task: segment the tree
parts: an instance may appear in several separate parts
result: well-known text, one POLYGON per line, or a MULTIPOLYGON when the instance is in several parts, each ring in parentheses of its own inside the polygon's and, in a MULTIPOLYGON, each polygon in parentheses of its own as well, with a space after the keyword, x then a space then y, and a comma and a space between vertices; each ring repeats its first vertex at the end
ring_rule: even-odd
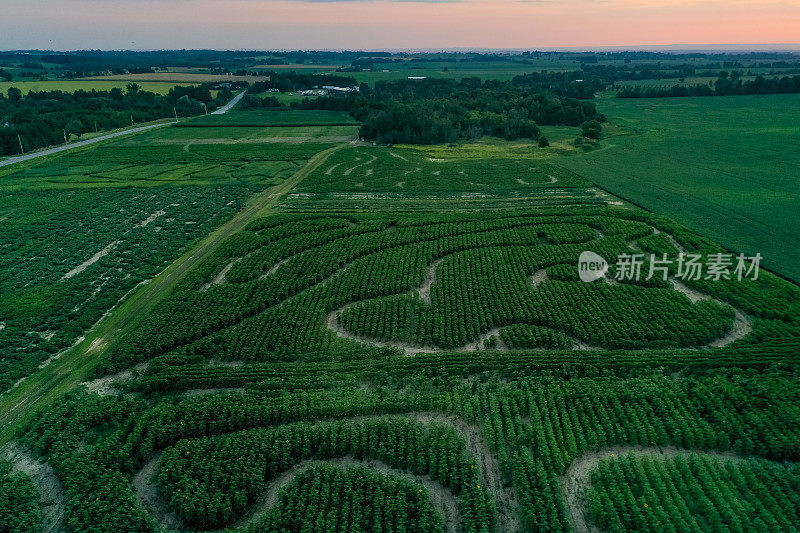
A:
POLYGON ((17 102, 21 100, 22 96, 21 90, 18 88, 14 87, 10 87, 7 92, 9 100, 12 102, 17 102))
POLYGON ((590 120, 582 123, 582 137, 589 139, 599 139, 601 135, 602 125, 596 120, 590 120))
POLYGON ((82 125, 80 121, 75 118, 67 123, 65 130, 68 135, 75 134, 79 139, 83 132, 82 129, 82 125))

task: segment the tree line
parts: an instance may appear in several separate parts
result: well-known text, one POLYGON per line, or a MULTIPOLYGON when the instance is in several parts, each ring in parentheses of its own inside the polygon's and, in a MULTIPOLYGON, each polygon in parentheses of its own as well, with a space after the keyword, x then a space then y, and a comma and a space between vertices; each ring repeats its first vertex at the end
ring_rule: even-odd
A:
POLYGON ((142 90, 138 84, 130 83, 125 89, 115 88, 108 91, 78 90, 74 92, 57 91, 32 91, 24 95, 18 87, 10 87, 6 95, 0 94, 0 155, 15 155, 35 149, 67 142, 72 135, 79 137, 87 132, 99 132, 164 118, 194 116, 223 104, 232 96, 230 90, 223 90, 213 99, 210 90, 210 85, 190 86, 175 86, 166 96, 142 90))
POLYGON ((359 135, 364 139, 387 144, 431 144, 473 139, 488 135, 514 140, 522 138, 543 140, 538 124, 578 126, 589 120, 605 121, 603 115, 599 114, 593 101, 561 96, 539 88, 527 87, 521 82, 482 81, 478 78, 466 78, 459 81, 442 79, 404 80, 377 82, 373 88, 363 83, 358 92, 304 100, 300 106, 306 109, 325 109, 347 111, 362 124, 359 135))
POLYGON ((800 93, 800 75, 791 77, 787 76, 779 78, 766 78, 759 76, 752 80, 742 80, 737 72, 732 73, 722 72, 714 82, 687 86, 678 84, 668 88, 658 87, 630 86, 623 87, 617 94, 617 98, 646 98, 669 97, 711 96, 800 93))

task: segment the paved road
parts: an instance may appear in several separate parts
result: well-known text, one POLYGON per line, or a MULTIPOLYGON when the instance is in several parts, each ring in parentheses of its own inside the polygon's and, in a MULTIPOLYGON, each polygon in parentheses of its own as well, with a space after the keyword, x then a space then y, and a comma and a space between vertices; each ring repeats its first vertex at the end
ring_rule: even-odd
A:
POLYGON ((0 161, 0 167, 9 165, 65 151, 107 140, 113 138, 121 136, 144 131, 172 124, 175 122, 169 122, 167 123, 154 124, 103 135, 87 140, 47 149, 24 155, 14 157, 0 161))
POLYGON ((245 91, 243 91, 233 98, 224 106, 214 111, 210 114, 214 115, 225 114, 235 106, 236 106, 243 97, 245 95, 245 91))

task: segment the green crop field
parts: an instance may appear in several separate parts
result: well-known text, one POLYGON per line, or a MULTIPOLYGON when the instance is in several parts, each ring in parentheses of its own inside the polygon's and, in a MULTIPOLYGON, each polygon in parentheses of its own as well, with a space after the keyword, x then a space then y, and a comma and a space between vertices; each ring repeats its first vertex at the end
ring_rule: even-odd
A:
POLYGON ((269 127, 278 126, 287 127, 292 126, 296 127, 313 126, 332 126, 355 125, 356 121, 346 113, 332 111, 300 110, 259 110, 234 112, 222 115, 206 115, 181 123, 179 127, 269 127))
POLYGON ((126 138, 0 169, 0 245, 3 276, 0 280, 0 351, 0 389, 5 390, 38 365, 69 346, 130 291, 162 270, 199 238, 207 234, 242 208, 247 198, 290 177, 307 159, 327 146, 319 144, 297 144, 289 146, 236 144, 229 146, 196 144, 160 145, 126 138))
MULTIPOLYGON (((0 91, 5 95, 10 87, 16 87, 26 94, 31 91, 58 91, 73 92, 79 90, 85 90, 108 91, 114 88, 119 88, 124 90, 131 81, 121 80, 94 80, 78 79, 76 80, 16 81, 8 82, 0 82, 0 91)), ((177 85, 192 85, 188 82, 146 81, 137 81, 142 90, 162 94, 166 94, 177 85)))
MULTIPOLYGON (((788 198, 790 179, 751 152, 732 155, 726 168, 692 130, 642 128, 642 116, 678 104, 691 122, 693 101, 601 102, 612 124, 597 145, 571 146, 578 129, 550 125, 551 147, 495 139, 455 146, 380 146, 354 139, 357 127, 342 113, 310 111, 243 111, 200 118, 76 151, 5 167, 0 172, 0 384, 0 451, 0 518, 20 530, 139 532, 395 532, 792 531, 800 527, 798 461, 800 457, 800 286, 773 274, 687 277, 678 267, 687 254, 709 262, 739 248, 683 215, 711 212, 712 199, 741 215, 744 191, 766 198, 768 186, 788 198), (666 262, 662 272, 633 280, 615 259, 635 256, 666 262), (608 259, 609 273, 591 283, 582 281, 578 263, 588 251, 608 259), (646 162, 656 138, 694 152, 646 162), (711 183, 688 193, 701 172, 681 160, 706 153, 711 183), (674 202, 646 203, 641 197, 663 185, 669 166, 674 202), (734 165, 753 170, 754 182, 732 177, 734 165), (650 174, 621 166, 618 154, 626 154, 650 174), (739 191, 722 187, 725 168, 739 191), (637 139, 646 155, 629 154, 637 139)), ((710 98, 706 113, 732 115, 722 98, 710 98)), ((773 161, 789 161, 790 146, 771 145, 773 161)), ((721 128, 714 133, 732 148, 745 149, 721 128)), ((786 137, 790 121, 781 118, 772 134, 786 137)), ((752 116, 762 101, 744 99, 752 116)))
POLYGON ((603 100, 599 108, 622 132, 604 139, 599 150, 561 159, 560 164, 591 179, 606 190, 653 211, 664 214, 731 249, 752 255, 759 252, 764 256, 764 264, 775 271, 796 281, 800 281, 800 190, 797 185, 800 154, 797 147, 800 139, 796 118, 800 112, 800 95, 759 95, 723 97, 603 100))

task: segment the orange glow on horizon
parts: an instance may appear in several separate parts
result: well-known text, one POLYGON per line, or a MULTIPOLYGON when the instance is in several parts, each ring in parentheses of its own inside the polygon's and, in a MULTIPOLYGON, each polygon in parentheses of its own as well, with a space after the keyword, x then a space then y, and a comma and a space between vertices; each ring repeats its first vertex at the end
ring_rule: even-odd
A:
POLYGON ((750 0, 604 0, 477 0, 416 2, 383 0, 319 1, 230 0, 222 4, 208 0, 146 0, 134 3, 99 0, 45 0, 36 4, 52 4, 51 10, 24 0, 7 0, 0 28, 0 49, 46 47, 50 38, 55 49, 86 48, 317 48, 510 48, 675 45, 800 43, 800 1, 750 0))

